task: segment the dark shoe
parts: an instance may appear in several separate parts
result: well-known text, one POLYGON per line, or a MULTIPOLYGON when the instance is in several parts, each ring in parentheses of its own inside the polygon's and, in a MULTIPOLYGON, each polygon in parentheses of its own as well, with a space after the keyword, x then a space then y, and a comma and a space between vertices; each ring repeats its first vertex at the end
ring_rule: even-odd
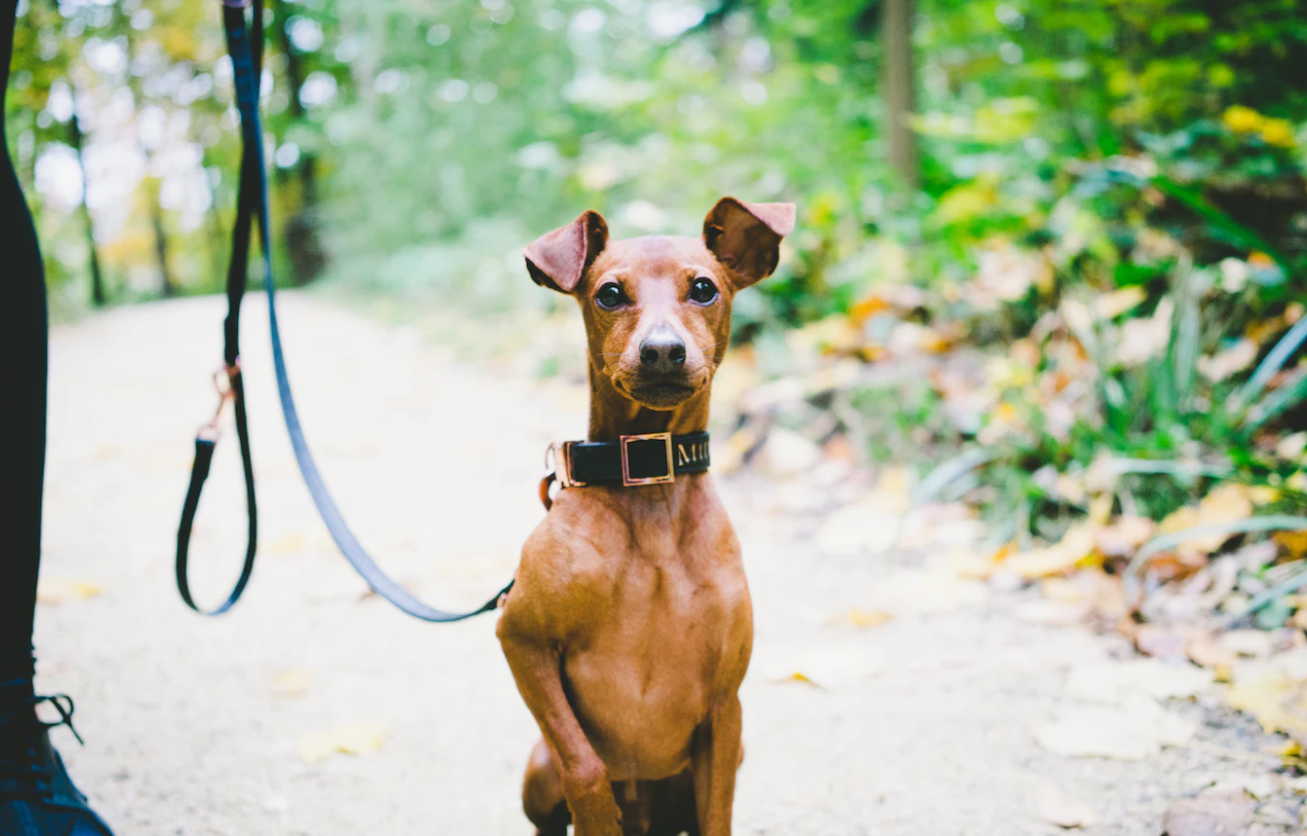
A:
POLYGON ((71 781, 58 754, 50 745, 48 729, 65 724, 81 742, 71 723, 74 703, 65 695, 38 697, 25 688, 27 682, 0 687, 0 833, 4 836, 112 836, 110 829, 87 805, 87 801, 71 781), (61 716, 57 722, 46 722, 37 717, 35 709, 40 703, 48 703, 61 716), (6 691, 18 691, 23 688, 29 696, 6 700, 6 691))

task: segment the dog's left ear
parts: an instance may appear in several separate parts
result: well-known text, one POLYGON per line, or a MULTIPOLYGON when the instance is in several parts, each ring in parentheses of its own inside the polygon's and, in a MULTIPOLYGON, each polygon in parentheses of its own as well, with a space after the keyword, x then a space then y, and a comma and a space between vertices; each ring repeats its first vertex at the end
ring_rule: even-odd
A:
POLYGON ((543 235, 525 248, 524 255, 529 274, 535 283, 563 293, 571 294, 584 274, 607 244, 609 232, 605 221, 596 211, 590 210, 583 213, 572 223, 543 235))
POLYGON ((779 244, 783 237, 793 231, 796 214, 795 204, 789 203, 749 204, 730 197, 725 197, 718 201, 704 220, 703 238, 706 245, 719 261, 733 272, 740 288, 747 287, 771 274, 776 268, 779 258, 779 244))

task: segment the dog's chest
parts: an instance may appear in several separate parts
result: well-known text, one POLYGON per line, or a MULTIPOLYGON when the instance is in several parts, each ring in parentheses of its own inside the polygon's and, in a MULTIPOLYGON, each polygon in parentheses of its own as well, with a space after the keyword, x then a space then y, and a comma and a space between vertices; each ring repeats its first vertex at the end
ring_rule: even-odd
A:
POLYGON ((571 701, 587 734, 613 771, 642 779, 682 769, 693 734, 716 698, 733 691, 745 671, 751 638, 751 615, 744 576, 735 549, 723 555, 719 543, 696 542, 694 538, 680 538, 674 546, 649 537, 641 553, 626 555, 611 576, 611 606, 597 616, 583 640, 565 651, 564 674, 571 701))

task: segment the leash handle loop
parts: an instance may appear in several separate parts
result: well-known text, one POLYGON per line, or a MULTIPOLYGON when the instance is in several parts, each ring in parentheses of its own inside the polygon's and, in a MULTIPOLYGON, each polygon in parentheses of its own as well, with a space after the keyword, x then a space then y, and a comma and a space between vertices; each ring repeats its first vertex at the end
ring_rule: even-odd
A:
MULTIPOLYGON (((277 318, 269 226, 268 186, 258 105, 262 42, 262 0, 252 0, 252 23, 248 30, 242 0, 224 0, 223 17, 228 49, 232 63, 243 145, 237 224, 233 239, 233 258, 228 274, 229 312, 224 326, 226 341, 224 356, 229 368, 236 365, 238 356, 239 310, 246 284, 251 220, 257 220, 276 381, 285 422, 299 468, 321 517, 342 553, 375 593, 411 616, 428 622, 443 623, 458 621, 499 607, 512 582, 478 609, 462 613, 443 612, 424 603, 384 573, 356 539, 329 492, 309 448, 292 395, 277 318)), ((239 375, 231 375, 232 396, 245 469, 250 530, 245 566, 237 585, 225 603, 209 614, 218 614, 230 608, 241 595, 252 571, 256 545, 256 513, 242 380, 239 375)), ((211 463, 215 439, 198 438, 196 445, 196 458, 178 537, 177 581, 184 601, 195 610, 186 579, 187 545, 198 500, 211 463)))

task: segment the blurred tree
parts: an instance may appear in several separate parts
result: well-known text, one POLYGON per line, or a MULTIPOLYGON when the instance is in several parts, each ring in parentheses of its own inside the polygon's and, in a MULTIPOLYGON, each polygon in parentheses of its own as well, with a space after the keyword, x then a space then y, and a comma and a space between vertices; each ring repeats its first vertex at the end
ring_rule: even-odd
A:
MULTIPOLYGON (((326 258, 319 232, 320 217, 316 154, 309 148, 296 147, 297 159, 289 166, 297 181, 299 202, 285 222, 283 233, 295 284, 302 285, 317 277, 326 265, 326 258)), ((313 52, 322 44, 322 25, 304 16, 292 15, 289 2, 279 0, 271 7, 276 14, 278 42, 285 60, 284 69, 292 125, 303 125, 306 111, 300 96, 306 77, 303 51, 313 52), (301 32, 301 45, 297 46, 292 33, 293 27, 301 32)))
POLYGON ((915 188, 919 181, 916 140, 911 124, 915 109, 915 71, 912 42, 913 0, 883 0, 883 35, 885 47, 884 92, 886 107, 889 164, 905 185, 915 188))
POLYGON ((84 226, 87 251, 87 263, 90 282, 91 301, 94 306, 101 307, 107 303, 107 295, 96 240, 93 221, 89 207, 87 197, 89 190, 89 177, 84 154, 84 137, 74 95, 74 103, 72 112, 68 122, 68 131, 70 144, 75 153, 81 179, 79 208, 84 226))

